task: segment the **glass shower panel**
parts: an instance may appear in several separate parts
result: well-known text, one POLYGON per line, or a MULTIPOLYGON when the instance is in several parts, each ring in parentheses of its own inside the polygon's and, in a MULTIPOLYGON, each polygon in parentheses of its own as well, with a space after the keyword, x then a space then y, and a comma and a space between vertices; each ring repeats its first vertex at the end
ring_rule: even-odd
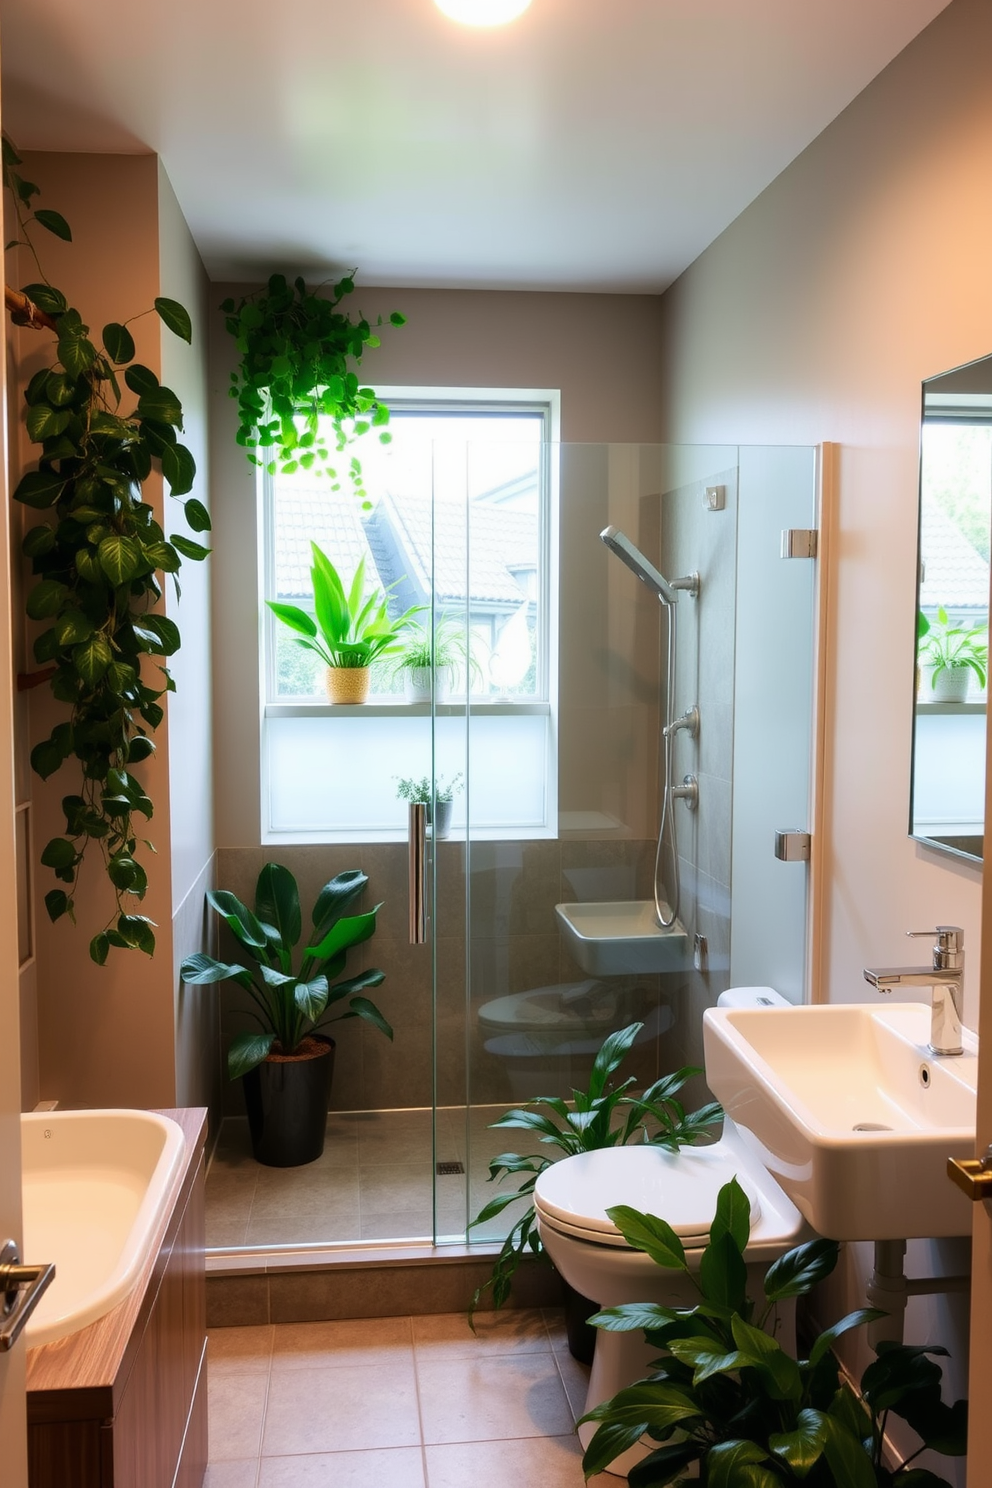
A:
MULTIPOLYGON (((657 446, 565 444, 551 450, 550 465, 558 480, 548 552, 557 553, 551 576, 547 701, 516 700, 548 729, 547 810, 543 825, 524 815, 526 773, 514 753, 520 810, 493 824, 476 805, 484 780, 485 704, 473 699, 468 720, 468 808, 463 856, 468 936, 459 1018, 447 1020, 452 1046, 460 1043, 464 1060, 466 1220, 508 1184, 487 1185, 489 1160, 504 1151, 541 1152, 543 1148, 523 1130, 490 1128, 504 1111, 539 1096, 569 1097, 588 1081, 594 1056, 607 1034, 637 1021, 643 1026, 623 1068, 643 1085, 685 1062, 695 1020, 725 984, 729 955, 729 913, 717 965, 693 972, 690 937, 675 937, 662 966, 606 963, 566 934, 557 906, 636 906, 653 912, 656 842, 660 817, 666 616, 656 597, 612 556, 599 537, 607 525, 618 526, 645 556, 672 577, 697 569, 705 575, 699 602, 682 593, 678 603, 686 664, 676 701, 680 710, 697 702, 705 714, 709 687, 728 735, 732 702, 736 449, 681 451, 657 446), (706 612, 720 645, 708 670, 700 661, 699 630, 706 612), (704 523, 704 488, 719 483, 730 493, 729 505, 704 523)), ((698 844, 694 828, 682 848, 683 918, 696 923, 698 844)), ((700 741, 680 735, 674 753, 679 779, 708 763, 700 754, 700 741)), ((726 781, 713 831, 725 835, 726 883, 730 881, 729 742, 726 781)), ((505 1235, 523 1206, 515 1204, 470 1237, 491 1240, 505 1235)), ((670 844, 659 869, 663 894, 673 890, 670 844)), ((691 814, 676 802, 678 828, 684 830, 691 814)), ((439 1060, 446 1029, 439 1016, 439 1060)), ((716 792, 706 802, 706 815, 714 811, 716 792)))

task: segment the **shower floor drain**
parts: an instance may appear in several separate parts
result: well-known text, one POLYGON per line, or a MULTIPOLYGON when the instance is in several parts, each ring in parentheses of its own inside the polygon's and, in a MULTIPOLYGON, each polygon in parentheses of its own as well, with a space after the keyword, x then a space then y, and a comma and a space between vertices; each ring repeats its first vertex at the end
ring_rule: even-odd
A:
POLYGON ((853 1131, 867 1132, 885 1132, 894 1130, 889 1126, 881 1123, 864 1122, 853 1125, 853 1131))
POLYGON ((461 1161, 452 1161, 444 1162, 440 1161, 436 1163, 436 1176, 447 1176, 464 1174, 465 1170, 464 1165, 461 1161))

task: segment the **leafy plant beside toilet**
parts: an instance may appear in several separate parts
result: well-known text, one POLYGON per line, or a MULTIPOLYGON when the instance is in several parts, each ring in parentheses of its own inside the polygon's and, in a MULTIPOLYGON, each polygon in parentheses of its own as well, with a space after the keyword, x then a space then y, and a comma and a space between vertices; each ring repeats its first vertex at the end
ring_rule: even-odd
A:
POLYGON ((686 1480, 687 1471, 698 1465, 699 1481, 714 1488, 771 1488, 802 1482, 809 1488, 949 1488, 944 1479, 911 1463, 927 1448, 954 1457, 966 1451, 967 1402, 947 1406, 941 1399, 941 1371, 931 1356, 946 1355, 945 1348, 881 1343, 857 1391, 841 1371, 832 1346, 847 1331, 884 1315, 868 1308, 855 1311, 818 1336, 805 1359, 793 1359, 769 1330, 779 1301, 805 1295, 835 1268, 839 1244, 820 1238, 791 1250, 769 1266, 760 1300, 748 1298, 745 1253, 750 1233, 750 1204, 735 1178, 721 1190, 709 1240, 697 1272, 689 1268, 681 1241, 663 1219, 620 1205, 607 1212, 630 1246, 649 1255, 660 1266, 686 1274, 699 1290, 700 1304, 688 1309, 636 1303, 603 1310, 589 1320, 597 1327, 619 1332, 640 1330, 661 1355, 648 1377, 623 1390, 582 1418, 600 1423, 582 1459, 587 1479, 646 1436, 660 1444, 628 1473, 629 1488, 658 1488, 686 1480), (901 1417, 920 1438, 921 1446, 894 1469, 883 1463, 883 1441, 889 1412, 901 1417))
MULTIPOLYGON (((674 1152, 703 1138, 724 1113, 717 1103, 709 1103, 689 1114, 675 1097, 689 1079, 703 1071, 687 1066, 654 1082, 639 1095, 630 1092, 634 1075, 614 1084, 613 1079, 644 1025, 638 1022, 608 1036, 597 1053, 586 1091, 574 1090, 571 1104, 557 1097, 537 1097, 522 1108, 510 1110, 491 1127, 527 1130, 547 1151, 535 1154, 504 1153, 490 1160, 490 1182, 521 1175, 519 1186, 492 1198, 469 1225, 470 1230, 500 1215, 509 1205, 532 1195, 539 1175, 557 1159, 549 1154, 549 1147, 563 1157, 643 1140, 674 1152)), ((491 1288, 493 1307, 500 1308, 508 1298, 516 1269, 527 1254, 542 1255, 533 1201, 507 1234, 489 1279, 473 1295, 469 1311, 471 1318, 485 1292, 491 1288)))

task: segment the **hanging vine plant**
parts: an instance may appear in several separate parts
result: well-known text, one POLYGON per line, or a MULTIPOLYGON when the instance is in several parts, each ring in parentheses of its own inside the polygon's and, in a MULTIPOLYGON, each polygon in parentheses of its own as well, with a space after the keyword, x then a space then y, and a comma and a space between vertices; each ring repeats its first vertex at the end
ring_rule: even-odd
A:
MULTIPOLYGON (((322 418, 329 421, 334 434, 333 453, 342 454, 354 439, 377 427, 382 442, 388 442, 389 411, 370 388, 362 387, 352 365, 359 363, 365 350, 380 345, 375 329, 364 317, 354 322, 339 306, 355 290, 353 275, 335 282, 330 297, 308 287, 301 277, 290 283, 284 275, 274 274, 265 287, 237 301, 229 298, 222 303, 226 327, 236 342, 241 364, 231 374, 230 396, 238 401, 239 426, 235 437, 253 464, 265 467, 270 474, 324 469, 339 489, 341 473, 320 427, 322 418)), ((360 461, 352 454, 345 473, 359 496, 365 498, 360 461)), ((406 317, 394 311, 388 319, 393 326, 403 326, 406 317)))
MULTIPOLYGON (((58 213, 31 208, 39 188, 19 174, 21 160, 7 140, 3 141, 3 181, 13 200, 18 234, 6 247, 27 247, 36 262, 41 281, 5 293, 15 323, 55 332, 53 360, 33 376, 26 391, 28 436, 42 448, 36 467, 22 477, 13 498, 47 515, 24 535, 23 546, 37 581, 27 595, 27 614, 45 627, 34 641, 34 659, 47 670, 52 692, 69 713, 31 753, 32 768, 46 780, 71 758, 82 768, 79 790, 62 798, 66 833, 47 842, 40 859, 62 885, 44 896, 51 920, 74 916, 75 885, 86 854, 95 843, 115 894, 115 911, 90 942, 91 959, 103 965, 112 947, 155 951, 154 924, 135 907, 146 896, 147 874, 138 859, 138 827, 153 815, 153 804, 134 768, 153 754, 152 734, 165 716, 160 699, 175 686, 164 663, 151 678, 148 660, 169 658, 181 645, 177 625, 154 607, 161 597, 161 574, 178 575, 183 558, 202 561, 210 550, 184 535, 166 537, 141 489, 155 467, 160 468, 175 498, 191 492, 195 475, 194 456, 176 438, 184 423, 180 399, 138 362, 129 321, 108 323, 97 342, 81 315, 44 276, 33 239, 36 226, 71 242, 70 227, 58 213)), ((176 300, 157 298, 153 309, 170 331, 190 343, 192 322, 176 300)), ((182 502, 192 532, 209 531, 211 519, 200 500, 182 502)))

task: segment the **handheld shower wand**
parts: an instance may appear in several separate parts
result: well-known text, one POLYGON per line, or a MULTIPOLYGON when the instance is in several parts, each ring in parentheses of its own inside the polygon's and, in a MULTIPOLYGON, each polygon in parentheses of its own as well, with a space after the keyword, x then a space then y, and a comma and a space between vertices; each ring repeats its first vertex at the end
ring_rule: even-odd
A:
POLYGON ((667 615, 667 679, 666 720, 662 731, 665 780, 655 858, 653 891, 656 919, 660 928, 667 929, 675 924, 680 909, 680 875, 676 823, 671 804, 675 798, 683 799, 690 810, 695 808, 697 793, 695 784, 688 775, 680 788, 673 785, 673 740, 679 730, 686 730, 695 738, 699 724, 698 708, 690 708, 677 720, 674 715, 676 682, 676 603, 679 590, 698 598, 700 584, 698 572, 669 582, 618 528, 610 525, 600 533, 601 540, 660 601, 667 615), (660 868, 666 825, 670 826, 673 885, 669 917, 663 913, 659 888, 660 868))

